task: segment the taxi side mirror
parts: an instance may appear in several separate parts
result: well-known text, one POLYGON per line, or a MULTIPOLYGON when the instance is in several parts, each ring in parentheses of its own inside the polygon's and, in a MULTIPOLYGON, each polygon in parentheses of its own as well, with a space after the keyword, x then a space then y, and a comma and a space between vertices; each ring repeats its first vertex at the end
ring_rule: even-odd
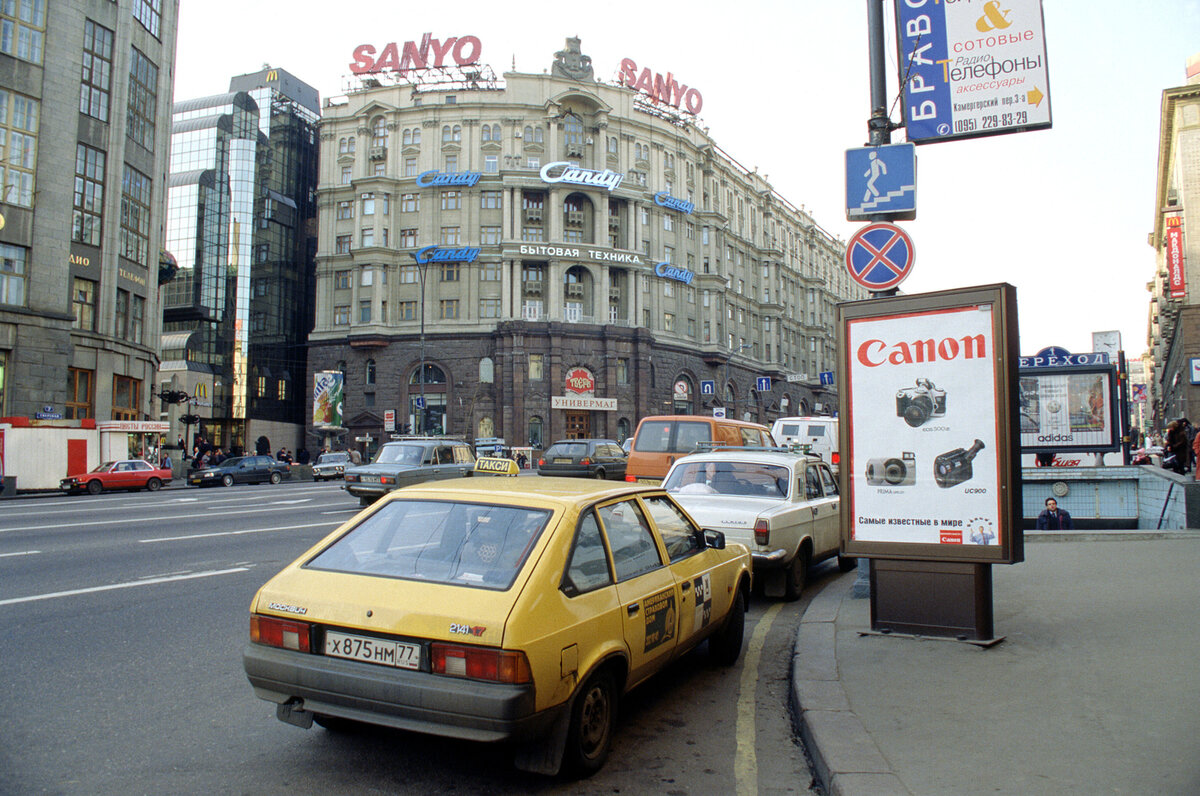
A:
POLYGON ((722 531, 708 530, 703 530, 704 538, 704 542, 706 547, 724 551, 726 544, 725 535, 722 531))

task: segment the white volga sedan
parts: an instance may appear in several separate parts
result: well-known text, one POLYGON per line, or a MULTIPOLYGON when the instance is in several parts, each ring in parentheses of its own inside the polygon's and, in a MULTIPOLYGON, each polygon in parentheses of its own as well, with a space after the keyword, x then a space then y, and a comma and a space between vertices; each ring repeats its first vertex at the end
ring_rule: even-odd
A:
POLYGON ((689 455, 676 460, 661 485, 702 527, 721 531, 729 540, 744 544, 750 549, 756 583, 762 582, 765 595, 795 600, 800 596, 811 564, 837 555, 842 572, 854 568, 855 560, 840 556, 838 485, 829 467, 821 458, 767 449, 715 450, 689 455))

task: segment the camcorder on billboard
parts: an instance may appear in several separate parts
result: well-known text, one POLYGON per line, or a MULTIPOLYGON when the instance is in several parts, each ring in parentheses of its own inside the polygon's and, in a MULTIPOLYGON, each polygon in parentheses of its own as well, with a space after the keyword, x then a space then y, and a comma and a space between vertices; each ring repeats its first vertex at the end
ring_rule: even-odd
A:
POLYGON ((1015 287, 1001 285, 871 300, 839 305, 839 355, 841 363, 842 507, 843 546, 847 555, 918 560, 936 559, 969 563, 1013 563, 1023 559, 1015 403, 1018 358, 1015 287))
POLYGON ((1120 450, 1119 416, 1116 366, 1110 364, 1048 368, 1021 368, 1019 378, 1020 442, 1023 451, 1031 453, 1046 452, 1109 452, 1120 450))

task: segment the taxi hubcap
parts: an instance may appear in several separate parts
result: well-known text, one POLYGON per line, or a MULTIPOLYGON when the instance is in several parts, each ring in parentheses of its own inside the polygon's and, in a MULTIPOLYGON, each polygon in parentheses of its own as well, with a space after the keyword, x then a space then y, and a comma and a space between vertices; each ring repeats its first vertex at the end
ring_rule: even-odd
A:
POLYGON ((594 687, 587 693, 581 714, 581 722, 580 735, 587 749, 593 750, 603 743, 607 731, 609 708, 607 696, 603 687, 594 687))

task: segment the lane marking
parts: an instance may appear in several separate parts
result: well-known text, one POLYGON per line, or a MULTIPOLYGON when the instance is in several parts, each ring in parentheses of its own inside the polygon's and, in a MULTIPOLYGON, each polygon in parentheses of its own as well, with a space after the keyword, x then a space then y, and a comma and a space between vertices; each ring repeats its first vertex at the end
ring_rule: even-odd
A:
POLYGON ((31 555, 41 554, 42 551, 38 550, 32 550, 30 551, 26 551, 6 553, 0 553, 0 558, 31 555))
POLYGON ((263 528, 237 530, 221 532, 213 532, 166 537, 140 539, 138 543, 152 543, 182 541, 205 538, 232 536, 307 528, 327 526, 336 526, 343 523, 337 521, 331 521, 307 524, 279 526, 263 528))
POLYGON ((3 600, 0 600, 0 606, 24 603, 115 590, 187 580, 217 576, 249 571, 249 566, 229 569, 153 578, 104 586, 91 587, 3 600))
POLYGON ((755 719, 756 687, 759 680, 758 670, 766 635, 783 605, 777 602, 766 611, 756 626, 745 655, 740 679, 736 727, 737 745, 735 759, 735 790, 738 796, 756 796, 758 792, 755 719))
MULTIPOLYGON (((128 525, 152 523, 181 519, 177 514, 159 517, 140 517, 136 518, 126 517, 118 519, 43 525, 26 526, 18 528, 6 528, 0 529, 0 533, 7 533, 21 531, 34 531, 65 528, 76 528, 90 526, 123 524, 128 525)), ((278 507, 265 506, 261 508, 238 511, 224 511, 221 517, 245 514, 252 514, 274 512, 279 511, 278 507)))

